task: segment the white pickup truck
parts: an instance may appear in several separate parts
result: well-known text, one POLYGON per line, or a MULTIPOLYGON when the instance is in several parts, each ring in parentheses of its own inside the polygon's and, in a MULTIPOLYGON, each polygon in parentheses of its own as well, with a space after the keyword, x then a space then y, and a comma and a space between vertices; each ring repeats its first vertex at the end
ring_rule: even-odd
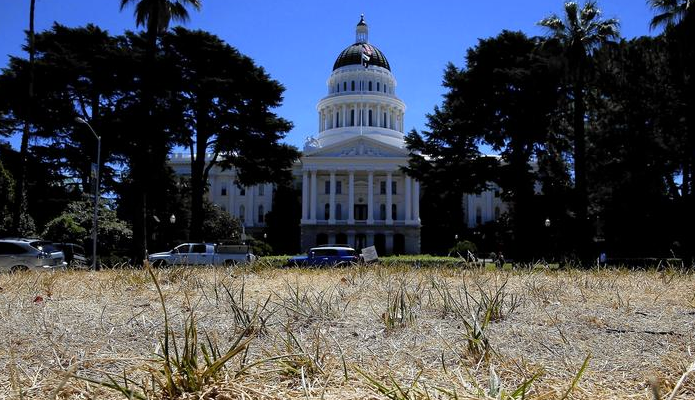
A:
POLYGON ((249 245, 219 245, 208 243, 184 243, 167 252, 155 253, 148 255, 148 261, 154 266, 161 267, 171 265, 203 265, 226 266, 253 261, 257 258, 250 251, 249 245))

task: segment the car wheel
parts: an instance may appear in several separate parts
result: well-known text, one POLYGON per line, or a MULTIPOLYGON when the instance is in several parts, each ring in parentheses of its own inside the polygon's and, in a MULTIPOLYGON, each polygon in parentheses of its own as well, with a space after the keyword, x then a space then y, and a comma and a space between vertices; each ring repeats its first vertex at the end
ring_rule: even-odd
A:
POLYGON ((237 262, 234 260, 225 260, 224 266, 225 265, 227 267, 233 267, 237 265, 237 262))
POLYGON ((164 260, 156 260, 151 264, 156 268, 163 268, 167 267, 167 262, 164 260))
POLYGON ((24 271, 28 271, 29 269, 27 266, 23 265, 18 265, 11 267, 10 271, 13 273, 16 273, 24 271))

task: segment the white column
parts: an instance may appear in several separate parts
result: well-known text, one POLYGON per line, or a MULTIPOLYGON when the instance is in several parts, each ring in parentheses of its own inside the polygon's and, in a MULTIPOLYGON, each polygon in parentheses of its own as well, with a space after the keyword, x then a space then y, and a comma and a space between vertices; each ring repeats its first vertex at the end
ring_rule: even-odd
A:
POLYGON ((373 180, 374 175, 374 171, 368 171, 368 207, 367 224, 374 224, 373 212, 374 214, 374 190, 373 186, 374 178, 373 180))
POLYGON ((310 206, 310 220, 315 223, 316 222, 317 192, 317 171, 312 169, 311 174, 311 184, 310 203, 309 208, 310 206))
POLYGON ((377 105, 377 109, 376 114, 377 112, 376 121, 376 126, 380 128, 381 128, 382 124, 382 116, 381 105, 379 102, 377 105))
POLYGON ((419 181, 415 180, 414 179, 413 188, 413 219, 418 223, 420 222, 419 211, 420 190, 420 186, 419 181))
POLYGON ((410 176, 404 175, 405 187, 405 218, 406 224, 410 223, 412 218, 412 193, 411 186, 412 182, 410 176))
POLYGON ((358 126, 359 116, 358 111, 358 107, 357 103, 354 103, 353 106, 354 115, 354 119, 353 121, 354 125, 352 126, 358 126))
POLYGON ((318 131, 321 132, 322 122, 321 112, 319 110, 318 112, 318 131))
POLYGON ((329 207, 329 224, 335 224, 336 220, 335 219, 335 202, 336 180, 336 173, 333 169, 330 172, 330 184, 329 207))
POLYGON ((348 202, 349 200, 348 209, 348 224, 355 224, 354 215, 354 171, 350 170, 349 173, 349 185, 348 202))
POLYGON ((386 224, 393 225, 392 206, 392 202, 393 204, 392 197, 392 171, 387 172, 386 193, 386 224))
POLYGON ((347 108, 346 104, 343 104, 342 107, 342 125, 343 127, 347 126, 347 108))
POLYGON ((245 220, 248 227, 254 226, 255 219, 254 218, 255 215, 254 210, 254 198, 255 186, 250 186, 252 187, 247 187, 246 194, 247 205, 246 206, 246 215, 245 220))
POLYGON ((392 120, 392 112, 390 108, 387 111, 387 127, 388 129, 392 129, 391 118, 392 120))
POLYGON ((309 198, 308 200, 309 188, 309 182, 308 171, 304 169, 303 173, 302 188, 302 222, 305 222, 308 218, 309 214, 308 210, 309 198))

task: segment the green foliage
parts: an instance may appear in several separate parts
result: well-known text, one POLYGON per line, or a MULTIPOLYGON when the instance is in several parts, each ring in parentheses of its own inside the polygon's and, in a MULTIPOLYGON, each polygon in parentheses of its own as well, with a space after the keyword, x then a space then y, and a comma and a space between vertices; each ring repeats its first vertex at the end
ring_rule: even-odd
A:
POLYGON ((239 238, 242 230, 240 221, 229 213, 221 209, 216 205, 206 201, 204 204, 204 218, 202 226, 205 237, 203 239, 210 242, 235 242, 235 238, 239 238))
POLYGON ((449 250, 449 253, 454 256, 467 257, 468 253, 477 254, 477 248, 476 244, 467 240, 463 240, 465 241, 460 241, 456 243, 456 245, 449 250))
POLYGON ((273 254, 273 250, 272 246, 268 243, 264 241, 251 238, 246 241, 251 248, 252 253, 257 256, 267 256, 273 254))
POLYGON ((59 216, 48 223, 44 229, 42 236, 47 239, 55 242, 78 243, 84 243, 89 237, 89 231, 78 223, 75 219, 76 215, 67 213, 59 216))
MULTIPOLYGON (((71 202, 65 211, 59 216, 48 223, 42 235, 46 239, 58 242, 64 241, 85 244, 90 242, 93 220, 93 203, 89 200, 71 202)), ((127 246, 129 241, 132 237, 132 232, 127 223, 117 217, 112 202, 106 199, 101 199, 98 212, 98 250, 100 254, 107 255, 127 246)))

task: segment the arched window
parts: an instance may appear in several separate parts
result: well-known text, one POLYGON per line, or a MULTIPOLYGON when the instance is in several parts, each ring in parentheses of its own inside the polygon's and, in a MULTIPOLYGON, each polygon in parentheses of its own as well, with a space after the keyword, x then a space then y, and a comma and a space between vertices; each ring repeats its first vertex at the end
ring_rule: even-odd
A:
POLYGON ((380 220, 386 220, 386 204, 381 204, 380 207, 380 220))
POLYGON ((355 81, 353 81, 355 80, 351 81, 351 91, 355 91, 355 81))
POLYGON ((258 221, 259 223, 263 223, 264 221, 264 209, 263 205, 259 205, 258 210, 258 221))
POLYGON ((243 205, 242 204, 239 208, 239 213, 238 217, 242 224, 245 222, 245 206, 243 205))
POLYGON ((335 125, 336 129, 338 127, 340 127, 340 117, 339 119, 340 115, 339 112, 336 112, 335 117, 335 121, 336 121, 335 125))
POLYGON ((378 92, 379 90, 380 92, 380 82, 377 82, 376 87, 378 92))
POLYGON ((347 91, 347 82, 343 82, 343 91, 347 91))
POLYGON ((388 113, 384 112, 382 122, 382 127, 385 128, 387 127, 387 114, 388 113))
POLYGON ((350 121, 351 126, 355 126, 355 110, 353 109, 352 108, 351 113, 350 121))
POLYGON ((397 206, 396 204, 392 204, 391 211, 391 219, 396 220, 397 220, 397 206))
POLYGON ((325 204, 324 213, 324 218, 325 220, 329 220, 330 214, 330 204, 328 203, 325 204))
POLYGON ((374 90, 372 88, 372 81, 369 81, 368 86, 368 90, 370 91, 374 90))
POLYGON ((337 220, 342 220, 342 207, 341 203, 337 203, 336 206, 335 216, 337 220))
POLYGON ((370 110, 372 109, 368 110, 368 124, 369 126, 373 126, 372 119, 372 110, 370 110))

